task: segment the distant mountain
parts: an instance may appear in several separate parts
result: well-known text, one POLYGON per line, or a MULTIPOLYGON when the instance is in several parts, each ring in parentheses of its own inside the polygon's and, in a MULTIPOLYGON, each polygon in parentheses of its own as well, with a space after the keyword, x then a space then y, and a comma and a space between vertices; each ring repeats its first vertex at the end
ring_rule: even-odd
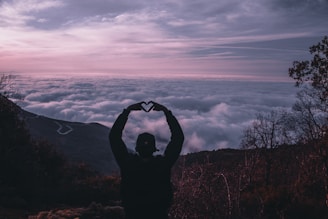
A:
POLYGON ((108 136, 110 129, 107 127, 97 123, 88 123, 72 122, 54 119, 34 114, 24 110, 21 110, 21 115, 32 137, 36 139, 46 140, 58 147, 58 152, 64 154, 67 159, 74 162, 83 162, 102 174, 111 174, 119 171, 115 160, 109 145, 108 136))

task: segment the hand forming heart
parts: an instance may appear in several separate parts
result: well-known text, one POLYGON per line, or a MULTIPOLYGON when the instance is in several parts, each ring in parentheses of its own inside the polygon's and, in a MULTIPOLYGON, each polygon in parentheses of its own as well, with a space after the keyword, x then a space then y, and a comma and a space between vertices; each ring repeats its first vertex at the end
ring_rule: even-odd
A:
POLYGON ((154 102, 153 101, 145 102, 143 102, 145 101, 141 102, 141 106, 142 110, 144 110, 146 112, 150 112, 154 107, 154 102))

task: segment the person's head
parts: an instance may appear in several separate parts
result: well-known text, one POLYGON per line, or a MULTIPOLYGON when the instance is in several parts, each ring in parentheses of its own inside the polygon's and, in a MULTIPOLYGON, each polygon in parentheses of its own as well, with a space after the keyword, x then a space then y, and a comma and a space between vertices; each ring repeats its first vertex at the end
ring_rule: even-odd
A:
POLYGON ((151 134, 146 132, 141 134, 140 134, 137 139, 136 146, 136 150, 141 157, 146 157, 144 158, 150 157, 154 154, 153 153, 157 151, 157 149, 155 145, 155 136, 151 134))

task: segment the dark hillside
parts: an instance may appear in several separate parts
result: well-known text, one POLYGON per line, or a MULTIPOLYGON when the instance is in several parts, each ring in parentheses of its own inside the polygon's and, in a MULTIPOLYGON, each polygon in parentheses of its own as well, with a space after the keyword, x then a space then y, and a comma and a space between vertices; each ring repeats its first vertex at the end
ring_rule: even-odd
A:
POLYGON ((74 163, 67 160, 66 156, 59 152, 57 147, 48 141, 44 141, 36 140, 30 136, 29 130, 25 126, 24 118, 19 108, 6 98, 0 95, 0 218, 14 219, 25 218, 22 214, 28 215, 35 211, 52 208, 59 206, 74 205, 89 205, 93 200, 106 203, 119 199, 118 190, 119 179, 115 176, 104 176, 99 174, 83 163, 74 163))
POLYGON ((42 139, 51 142, 57 146, 59 151, 65 154, 70 161, 77 162, 83 162, 90 166, 97 171, 103 174, 111 174, 117 172, 118 168, 109 145, 108 138, 109 128, 96 123, 91 123, 87 124, 76 122, 72 122, 53 119, 33 114, 22 110, 22 115, 30 133, 35 139, 42 139))
POLYGON ((271 151, 259 150, 238 150, 226 149, 215 151, 189 154, 180 158, 174 170, 175 200, 172 210, 172 218, 271 218, 328 218, 328 209, 325 204, 324 175, 318 157, 309 145, 302 145, 298 146, 282 146, 271 151), (264 159, 269 157, 274 161, 270 169, 269 184, 265 180, 268 174, 264 159))
MULTIPOLYGON (((9 124, 13 126, 18 125, 16 124, 7 122, 16 114, 19 118, 19 122, 28 130, 28 134, 35 140, 41 140, 50 142, 55 146, 57 151, 64 154, 70 161, 78 163, 85 163, 100 173, 105 174, 112 174, 118 172, 118 167, 114 159, 109 143, 108 138, 109 128, 97 123, 91 123, 87 124, 83 123, 58 120, 38 115, 25 111, 5 97, 1 96, 0 102, 2 110, 2 114, 1 121, 3 126, 9 124)), ((3 133, 13 135, 10 129, 3 127, 3 133)))

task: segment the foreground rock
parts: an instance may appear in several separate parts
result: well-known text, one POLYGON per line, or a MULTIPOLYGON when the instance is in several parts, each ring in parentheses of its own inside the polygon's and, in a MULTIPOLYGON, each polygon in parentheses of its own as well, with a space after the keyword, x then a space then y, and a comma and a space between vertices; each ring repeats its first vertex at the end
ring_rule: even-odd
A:
POLYGON ((104 206, 100 204, 95 203, 91 203, 89 207, 85 208, 77 208, 63 209, 59 209, 48 211, 44 211, 40 212, 36 215, 33 216, 29 216, 28 219, 123 219, 124 217, 124 212, 122 207, 120 206, 104 206))

